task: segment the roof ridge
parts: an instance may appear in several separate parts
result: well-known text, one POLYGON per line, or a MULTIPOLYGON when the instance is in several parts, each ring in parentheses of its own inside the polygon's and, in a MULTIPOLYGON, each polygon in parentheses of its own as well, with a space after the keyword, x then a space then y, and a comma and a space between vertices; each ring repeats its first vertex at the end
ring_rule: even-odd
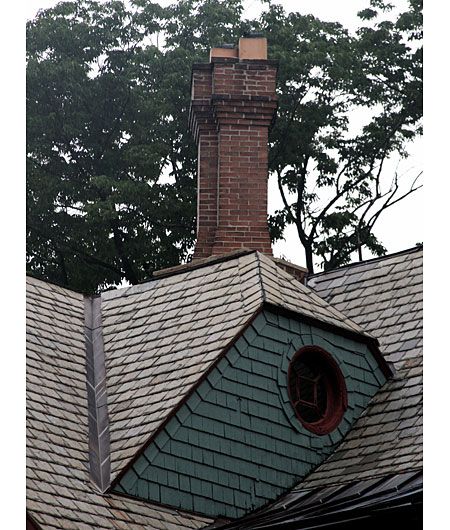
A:
POLYGON ((258 272, 259 282, 261 290, 262 296, 262 302, 264 303, 268 301, 267 296, 267 294, 264 286, 263 277, 263 273, 261 265, 260 253, 257 250, 256 255, 258 270, 258 272))
MULTIPOLYGON (((351 330, 356 334, 364 338, 377 342, 376 338, 374 337, 355 322, 316 293, 315 290, 308 286, 303 284, 295 277, 279 267, 271 260, 267 259, 267 265, 273 268, 276 274, 277 286, 279 290, 279 295, 284 305, 286 305, 286 301, 281 290, 283 282, 288 279, 291 283, 295 282, 295 286, 308 300, 312 304, 317 307, 320 307, 328 313, 327 321, 332 317, 339 320, 340 324, 335 323, 334 327, 343 330, 351 330)), ((295 312, 307 317, 308 310, 305 314, 305 309, 296 308, 295 312)), ((267 296, 264 302, 275 305, 280 305, 276 303, 273 304, 273 300, 267 296)), ((324 321, 324 316, 318 315, 313 318, 319 322, 324 321)), ((261 262, 265 264, 266 255, 261 255, 259 258, 261 262)), ((261 269, 261 276, 268 273, 261 269)))
POLYGON ((202 268, 218 263, 229 261, 255 252, 254 250, 245 248, 235 250, 224 254, 208 256, 209 257, 195 259, 187 263, 178 265, 155 271, 152 273, 152 277, 141 281, 137 285, 179 274, 202 268))
POLYGON ((309 274, 307 280, 314 278, 318 276, 329 274, 336 271, 340 271, 348 268, 360 266, 367 264, 367 263, 378 262, 392 258, 402 255, 416 252, 423 251, 423 245, 417 245, 407 249, 382 256, 372 258, 365 260, 349 263, 349 264, 334 268, 326 271, 322 271, 317 273, 309 274))

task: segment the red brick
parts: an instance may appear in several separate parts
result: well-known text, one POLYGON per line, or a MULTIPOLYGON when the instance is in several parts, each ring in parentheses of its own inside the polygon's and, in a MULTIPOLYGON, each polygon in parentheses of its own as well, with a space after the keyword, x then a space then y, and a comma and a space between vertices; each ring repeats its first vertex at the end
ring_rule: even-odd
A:
POLYGON ((191 107, 190 124, 199 146, 198 179, 198 214, 197 241, 194 258, 218 254, 243 247, 252 248, 271 254, 271 248, 267 225, 267 189, 268 131, 276 106, 275 82, 276 70, 272 65, 239 63, 226 63, 214 62, 209 70, 193 70, 192 89, 193 103, 191 107), (252 96, 269 96, 266 101, 253 100, 252 96), (214 95, 224 95, 223 99, 210 98, 214 95), (202 100, 201 106, 197 105, 197 100, 202 100))

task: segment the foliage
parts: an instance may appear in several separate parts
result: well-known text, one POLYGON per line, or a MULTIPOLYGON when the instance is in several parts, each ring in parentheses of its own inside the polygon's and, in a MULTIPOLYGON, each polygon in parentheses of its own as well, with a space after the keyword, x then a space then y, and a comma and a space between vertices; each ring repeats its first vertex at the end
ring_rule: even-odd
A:
POLYGON ((371 200, 389 197, 377 189, 377 173, 393 151, 405 155, 405 144, 420 131, 421 50, 415 43, 420 38, 421 3, 411 0, 411 8, 394 22, 378 21, 384 8, 380 0, 370 2, 372 12, 360 15, 367 24, 354 37, 338 24, 327 23, 297 13, 286 15, 279 6, 266 1, 266 12, 257 20, 245 20, 241 0, 182 0, 166 8, 146 0, 136 0, 128 7, 121 1, 82 0, 62 3, 40 13, 27 24, 27 266, 32 273, 76 289, 92 292, 125 280, 136 284, 154 271, 188 258, 194 243, 196 150, 187 128, 191 63, 207 60, 209 48, 220 43, 235 43, 246 29, 261 29, 268 35, 271 58, 279 59, 279 115, 271 137, 270 169, 278 175, 286 207, 270 219, 273 237, 280 238, 287 223, 295 223, 309 260, 315 252, 328 267, 346 263, 352 251, 364 245, 375 254, 384 251, 373 235, 373 221, 360 214, 371 200), (348 113, 355 105, 379 110, 361 134, 350 136, 348 113), (317 206, 323 193, 340 195, 321 216, 317 206))
POLYGON ((401 185, 398 173, 391 176, 391 185, 384 185, 386 163, 392 155, 407 157, 407 144, 421 132, 422 94, 421 2, 411 0, 408 11, 400 14, 395 21, 385 20, 382 15, 393 7, 380 0, 372 0, 370 8, 358 13, 364 24, 354 36, 339 24, 322 22, 311 16, 303 16, 297 13, 286 14, 280 6, 272 4, 257 26, 267 34, 271 45, 271 57, 280 61, 278 119, 271 138, 270 170, 276 173, 284 208, 271 217, 273 238, 279 238, 286 224, 294 224, 305 251, 308 270, 313 271, 313 255, 320 257, 325 270, 348 263, 356 250, 361 260, 363 246, 377 256, 386 251, 372 231, 382 212, 418 189, 418 175, 406 189, 401 185), (354 132, 350 118, 356 109, 363 109, 368 120, 362 129, 354 132))
POLYGON ((27 155, 28 159, 27 202, 28 268, 35 274, 75 288, 90 291, 126 280, 134 284, 149 275, 152 270, 175 264, 186 257, 194 239, 195 187, 195 149, 186 131, 191 63, 199 58, 193 49, 167 45, 163 50, 155 42, 167 23, 168 12, 156 4, 139 2, 142 8, 129 10, 119 1, 102 3, 90 0, 57 4, 55 8, 42 12, 27 25, 27 155))

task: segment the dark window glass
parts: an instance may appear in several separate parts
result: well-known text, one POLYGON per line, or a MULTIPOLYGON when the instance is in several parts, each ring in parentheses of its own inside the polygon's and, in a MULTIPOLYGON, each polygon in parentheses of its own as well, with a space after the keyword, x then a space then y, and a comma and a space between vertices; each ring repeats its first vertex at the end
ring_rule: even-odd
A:
POLYGON ((342 417, 346 404, 345 400, 346 394, 342 375, 337 365, 330 355, 320 348, 306 347, 295 355, 289 369, 289 392, 292 404, 299 419, 309 429, 320 434, 327 432, 335 427, 342 417))

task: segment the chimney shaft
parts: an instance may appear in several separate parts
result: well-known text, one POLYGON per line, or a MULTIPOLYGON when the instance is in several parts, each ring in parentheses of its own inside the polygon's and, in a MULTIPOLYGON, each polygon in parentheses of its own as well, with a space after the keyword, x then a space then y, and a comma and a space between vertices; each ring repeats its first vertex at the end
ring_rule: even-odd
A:
POLYGON ((265 38, 240 38, 238 49, 228 47, 211 49, 210 63, 194 65, 192 75, 192 96, 190 116, 190 126, 198 145, 198 206, 197 239, 194 258, 201 258, 224 253, 241 248, 248 248, 272 254, 267 222, 268 132, 277 106, 275 88, 277 63, 267 60, 267 42, 265 38))

